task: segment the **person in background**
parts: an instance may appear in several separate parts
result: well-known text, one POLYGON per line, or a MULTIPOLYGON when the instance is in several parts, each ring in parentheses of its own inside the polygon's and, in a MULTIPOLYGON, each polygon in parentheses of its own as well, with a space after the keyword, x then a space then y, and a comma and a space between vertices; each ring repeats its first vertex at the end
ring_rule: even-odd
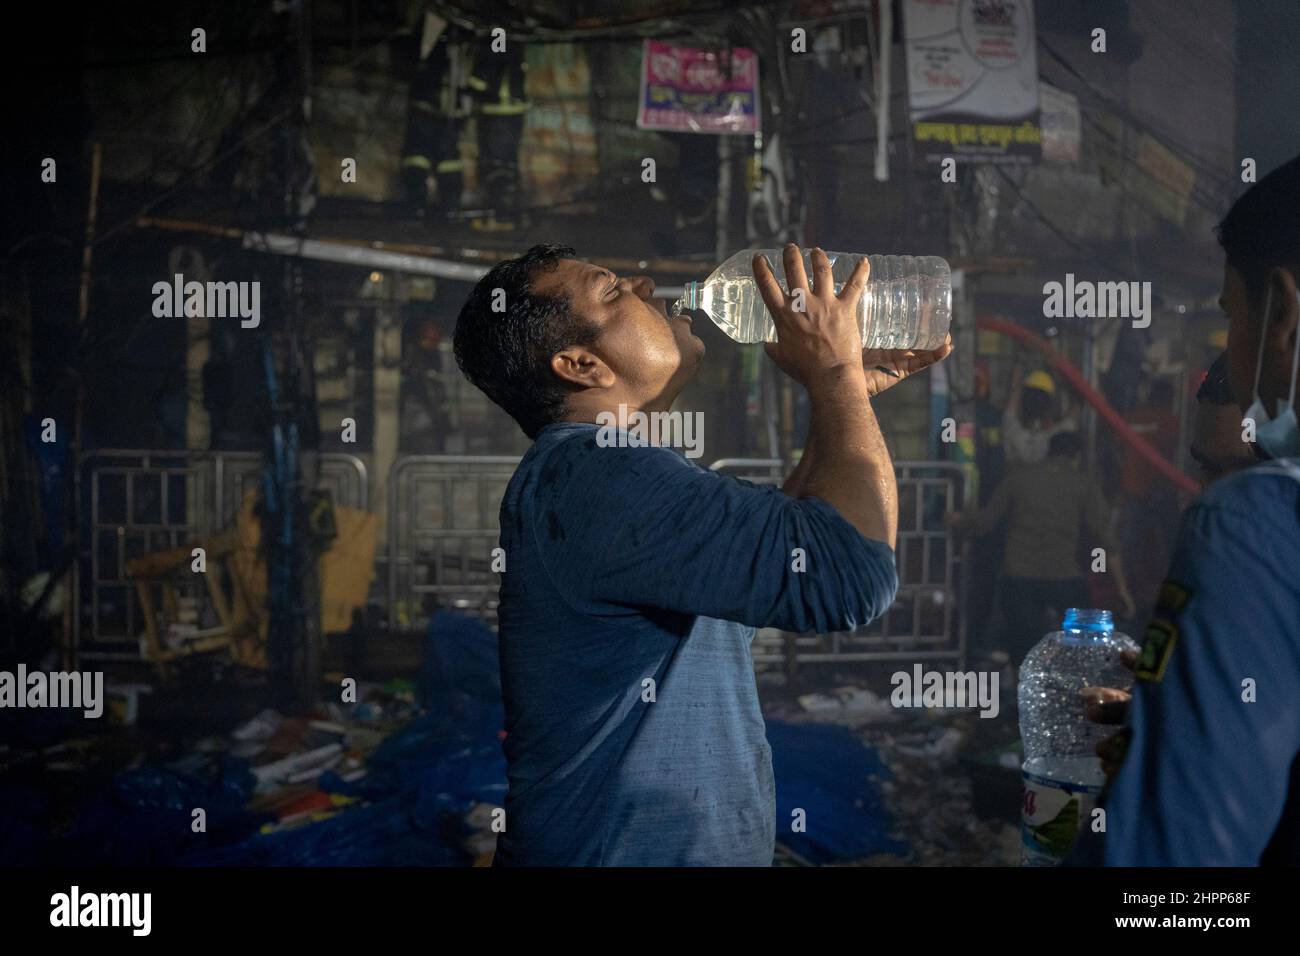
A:
POLYGON ((979 536, 989 533, 1005 518, 1008 525, 1002 565, 1001 602, 1009 654, 1017 664, 1040 637, 1071 607, 1088 607, 1092 602, 1080 558, 1081 551, 1104 547, 1109 571, 1116 575, 1118 590, 1128 616, 1133 614, 1133 602, 1123 570, 1123 562, 1109 532, 1109 510, 1100 492, 1080 469, 1084 444, 1077 432, 1061 432, 1050 438, 1046 460, 1011 470, 984 507, 967 515, 949 514, 946 522, 958 532, 979 536))
MULTIPOLYGON (((1189 454, 1198 466, 1198 479, 1202 488, 1258 462, 1252 445, 1242 440, 1242 411, 1234 400, 1229 379, 1228 353, 1222 352, 1203 377, 1196 393, 1196 405, 1189 454)), ((1098 722, 1120 724, 1126 720, 1132 697, 1130 693, 1109 688, 1092 688, 1085 694, 1089 716, 1098 722)), ((1125 729, 1098 747, 1108 778, 1117 772, 1127 744, 1128 734, 1125 729)), ((1125 653, 1123 663, 1132 670, 1137 666, 1137 653, 1125 653)))
MULTIPOLYGON (((1125 446, 1121 456, 1119 482, 1122 497, 1121 522, 1124 555, 1132 587, 1140 596, 1154 598, 1169 562, 1179 521, 1180 504, 1177 491, 1154 467, 1131 447, 1125 446)), ((1170 378, 1159 378, 1151 383, 1144 403, 1126 415, 1130 428, 1156 450, 1167 462, 1176 459, 1180 430, 1180 418, 1175 404, 1176 392, 1170 378)), ((1146 602, 1141 609, 1144 621, 1152 608, 1146 602)))
POLYGON ((1057 434, 1078 431, 1078 424, 1072 413, 1059 420, 1055 418, 1053 406, 1056 388, 1052 375, 1039 369, 1026 377, 1018 364, 1013 372, 1012 390, 1003 414, 1002 437, 1006 465, 1020 463, 1031 464, 1043 461, 1047 456, 1049 443, 1057 434))
MULTIPOLYGON (((1175 495, 1160 484, 1157 476, 1131 452, 1124 459, 1120 480, 1127 496, 1125 526, 1131 533, 1126 536, 1126 554, 1133 590, 1154 599, 1171 555, 1179 519, 1175 495), (1148 554, 1157 555, 1163 563, 1155 579, 1141 570, 1152 567, 1152 562, 1141 557, 1148 554), (1169 552, 1165 550, 1163 536, 1151 533, 1170 528, 1169 552)), ((1228 378, 1227 352, 1223 353, 1214 361, 1197 388, 1189 455, 1198 465, 1198 479, 1203 487, 1257 461, 1252 445, 1242 440, 1242 412, 1233 399, 1228 378)), ((1172 442, 1178 431, 1177 417, 1168 406, 1173 393, 1164 379, 1154 384, 1147 407, 1129 419, 1136 431, 1143 422, 1148 425, 1145 436, 1172 460, 1172 442)), ((1149 618, 1152 606, 1142 607, 1141 622, 1149 618)))
POLYGON ((461 120, 458 109, 459 79, 456 73, 457 51, 463 42, 459 27, 431 14, 426 14, 409 90, 402 175, 405 194, 413 213, 418 216, 426 215, 429 198, 428 188, 431 175, 437 187, 435 203, 438 212, 444 214, 458 210, 461 201, 463 164, 459 151, 461 120))
POLYGON ((492 42, 485 39, 476 47, 473 67, 466 83, 476 106, 476 123, 478 150, 476 191, 479 205, 489 210, 489 214, 471 219, 471 227, 480 231, 507 231, 515 228, 521 214, 521 184, 519 154, 529 104, 526 93, 527 67, 523 43, 511 42, 503 52, 494 51, 492 42))

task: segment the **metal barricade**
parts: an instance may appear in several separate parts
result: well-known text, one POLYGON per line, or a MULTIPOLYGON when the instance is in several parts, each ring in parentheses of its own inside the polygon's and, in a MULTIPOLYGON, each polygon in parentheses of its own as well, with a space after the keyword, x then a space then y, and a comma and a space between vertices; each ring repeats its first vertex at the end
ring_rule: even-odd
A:
MULTIPOLYGON (((222 528, 233 523, 249 487, 261 485, 262 456, 254 452, 224 452, 215 454, 215 478, 216 512, 222 528)), ((370 510, 368 474, 365 464, 354 455, 343 453, 319 453, 317 457, 317 488, 330 491, 335 505, 366 510, 370 510)), ((304 465, 310 453, 303 453, 304 465)))
MULTIPOLYGON (((499 510, 505 488, 521 459, 509 456, 459 456, 417 455, 400 458, 390 473, 387 565, 389 618, 403 629, 424 627, 437 605, 476 615, 495 626, 499 584, 499 575, 491 571, 492 551, 499 545, 499 510)), ((709 467, 758 483, 777 483, 781 480, 779 459, 722 459, 709 467)))
POLYGON ((966 550, 945 526, 944 515, 961 510, 964 503, 965 476, 960 466, 948 462, 900 461, 894 463, 898 486, 899 516, 896 557, 900 583, 896 600, 887 613, 873 623, 856 631, 817 635, 785 635, 785 663, 792 668, 800 664, 842 662, 952 660, 963 667, 966 649, 965 590, 966 550))
POLYGON ((134 586, 126 576, 126 562, 151 551, 175 548, 213 531, 212 514, 198 503, 213 500, 213 467, 210 459, 184 452, 104 450, 84 457, 78 477, 85 473, 84 493, 88 498, 88 542, 74 569, 74 654, 77 661, 141 660, 138 634, 143 623, 134 586))
POLYGON ((492 568, 492 551, 499 545, 499 511, 505 489, 520 460, 510 456, 417 455, 400 458, 389 473, 388 611, 391 624, 402 629, 424 627, 437 605, 473 614, 495 625, 499 578, 492 568))
MULTIPOLYGON (((74 568, 73 650, 77 660, 140 661, 139 633, 143 623, 135 590, 125 571, 128 560, 153 551, 177 548, 232 525, 247 484, 256 480, 261 458, 255 453, 105 449, 85 455, 77 474, 78 493, 87 509, 89 537, 74 568)), ((320 487, 332 491, 336 505, 362 509, 368 508, 368 480, 364 462, 345 452, 319 454, 320 487)))
MULTIPOLYGON (((389 492, 388 603, 390 618, 401 628, 423 627, 436 606, 458 609, 495 625, 499 576, 491 570, 493 549, 499 546, 499 508, 506 487, 520 459, 507 456, 410 456, 400 459, 391 471, 389 492)), ((900 585, 896 602, 880 620, 855 632, 824 635, 788 635, 773 629, 761 629, 753 649, 754 661, 792 664, 884 660, 963 659, 965 648, 965 621, 960 611, 964 574, 962 554, 943 522, 944 514, 961 508, 965 478, 959 466, 944 462, 912 461, 894 463, 898 477, 900 518, 897 551, 900 585)), ((709 469, 760 484, 779 484, 786 476, 778 459, 721 459, 709 469)))

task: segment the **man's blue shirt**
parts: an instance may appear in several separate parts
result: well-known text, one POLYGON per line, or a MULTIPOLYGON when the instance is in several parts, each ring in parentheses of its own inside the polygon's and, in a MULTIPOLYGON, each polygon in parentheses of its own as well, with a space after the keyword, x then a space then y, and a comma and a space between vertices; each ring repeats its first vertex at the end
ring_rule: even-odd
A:
POLYGON ((771 626, 797 632, 846 630, 870 622, 890 607, 898 585, 894 554, 886 544, 865 538, 830 505, 708 471, 663 447, 601 447, 595 424, 563 423, 545 427, 511 479, 501 508, 501 544, 506 556, 498 615, 509 785, 504 832, 498 837, 497 865, 770 865, 776 833, 774 779, 749 651, 756 627, 771 626))

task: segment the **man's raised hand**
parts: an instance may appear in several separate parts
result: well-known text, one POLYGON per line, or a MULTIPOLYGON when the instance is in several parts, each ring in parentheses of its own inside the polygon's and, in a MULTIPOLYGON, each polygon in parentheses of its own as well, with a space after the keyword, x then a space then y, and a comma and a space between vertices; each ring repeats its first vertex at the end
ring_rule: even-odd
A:
POLYGON ((753 265, 756 284, 776 327, 777 342, 764 344, 766 352, 781 369, 805 387, 816 386, 827 375, 855 374, 861 366, 862 343, 857 317, 857 304, 865 288, 870 266, 866 259, 862 259, 839 295, 835 294, 830 260, 820 248, 812 249, 813 282, 809 284, 799 248, 792 243, 785 246, 782 257, 789 292, 783 292, 765 258, 756 255, 753 265))

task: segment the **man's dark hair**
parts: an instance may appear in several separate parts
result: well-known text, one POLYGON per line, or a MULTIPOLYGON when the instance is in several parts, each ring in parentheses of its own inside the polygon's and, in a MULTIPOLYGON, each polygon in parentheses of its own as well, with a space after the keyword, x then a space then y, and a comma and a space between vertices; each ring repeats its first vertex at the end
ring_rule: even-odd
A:
POLYGON ((1279 265, 1295 266, 1300 263, 1300 156, 1276 169, 1248 189, 1234 204, 1218 226, 1217 233, 1228 263, 1242 275, 1250 301, 1262 300, 1268 270, 1279 265))
POLYGON ((544 296, 532 292, 532 284, 539 273, 554 268, 560 259, 574 257, 574 248, 555 244, 537 244, 522 256, 496 264, 476 285, 459 313, 454 335, 454 350, 458 365, 471 382, 515 419, 525 433, 534 440, 543 427, 562 418, 570 388, 550 369, 550 358, 567 347, 592 343, 600 329, 574 313, 566 295, 544 296), (504 304, 504 312, 493 311, 493 304, 504 304))
POLYGON ((1217 357, 1208 370, 1196 393, 1196 401, 1219 406, 1227 406, 1233 404, 1234 400, 1230 386, 1228 370, 1228 353, 1225 351, 1217 357))
POLYGON ((1081 454, 1084 447, 1083 441, 1078 432, 1067 431, 1053 435, 1049 441, 1048 450, 1048 457, 1060 457, 1081 454))

